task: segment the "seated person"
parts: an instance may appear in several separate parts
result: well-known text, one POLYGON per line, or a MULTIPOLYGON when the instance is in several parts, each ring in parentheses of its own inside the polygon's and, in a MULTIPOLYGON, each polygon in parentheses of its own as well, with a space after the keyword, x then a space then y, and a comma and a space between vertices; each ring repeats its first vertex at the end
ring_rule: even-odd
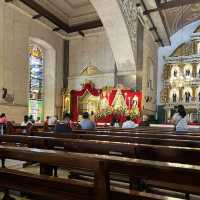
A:
POLYGON ((37 121, 36 119, 35 123, 40 124, 41 124, 41 120, 40 117, 37 117, 37 121))
POLYGON ((31 116, 30 114, 29 119, 29 121, 33 122, 31 123, 34 124, 35 122, 35 121, 32 114, 31 116))
POLYGON ((140 126, 149 126, 149 123, 150 125, 149 119, 147 115, 143 115, 142 119, 142 123, 141 121, 140 126))
POLYGON ((96 128, 96 127, 95 123, 91 120, 89 118, 89 113, 88 112, 84 112, 82 116, 83 118, 80 123, 81 127, 81 129, 91 129, 89 130, 93 129, 92 130, 96 128))
POLYGON ((23 133, 27 134, 31 128, 33 124, 30 120, 28 116, 29 115, 25 115, 24 117, 24 121, 21 123, 21 127, 22 125, 24 127, 22 131, 22 133, 23 133))
POLYGON ((0 124, 4 124, 4 126, 7 122, 7 119, 5 113, 2 113, 0 117, 0 124))
POLYGON ((24 118, 23 123, 22 121, 21 126, 27 126, 29 124, 33 125, 32 124, 32 123, 29 119, 28 115, 25 115, 24 118))
POLYGON ((58 133, 64 133, 71 132, 73 124, 71 120, 70 119, 70 115, 69 113, 65 113, 63 117, 63 121, 57 123, 55 127, 55 132, 58 133))
POLYGON ((123 123, 122 128, 135 128, 139 125, 136 124, 131 120, 130 116, 127 116, 126 119, 127 120, 123 123))
POLYGON ((188 131, 188 120, 187 118, 185 109, 183 105, 178 105, 177 110, 176 108, 177 112, 173 115, 172 119, 172 123, 174 123, 175 127, 176 133, 183 133, 188 131))
POLYGON ((120 128, 119 120, 117 119, 115 118, 117 117, 113 117, 112 121, 111 122, 111 126, 115 128, 120 128))

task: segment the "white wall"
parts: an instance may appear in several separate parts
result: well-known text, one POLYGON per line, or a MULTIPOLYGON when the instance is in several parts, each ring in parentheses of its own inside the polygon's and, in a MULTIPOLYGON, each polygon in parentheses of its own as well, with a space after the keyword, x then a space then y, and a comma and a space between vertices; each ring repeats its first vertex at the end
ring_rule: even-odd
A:
POLYGON ((160 93, 163 87, 162 76, 165 63, 164 57, 166 57, 166 58, 172 54, 174 50, 182 44, 182 43, 187 42, 190 40, 191 40, 191 35, 200 24, 200 20, 198 20, 186 26, 182 29, 178 31, 178 32, 171 36, 170 40, 172 45, 164 47, 160 47, 158 51, 158 67, 157 78, 158 82, 157 91, 157 104, 160 105, 161 105, 160 100, 160 93))
MULTIPOLYGON (((0 113, 1 109, 6 112, 8 116, 11 120, 20 121, 23 119, 23 115, 27 113, 28 82, 28 50, 29 40, 31 37, 40 39, 44 41, 50 45, 55 49, 56 53, 56 72, 55 95, 51 95, 55 100, 55 105, 52 105, 52 107, 61 107, 60 92, 62 87, 63 53, 63 40, 49 29, 37 21, 26 15, 10 4, 0 1, 0 88, 4 87, 8 89, 8 94, 14 94, 15 99, 15 103, 13 106, 5 107, 0 106, 0 113), (19 110, 24 110, 19 114, 18 115, 19 110)), ((51 79, 47 80, 51 82, 51 79)))
POLYGON ((80 38, 70 40, 69 45, 69 50, 70 48, 69 55, 69 88, 72 89, 80 89, 81 85, 80 84, 84 82, 87 78, 87 80, 92 80, 95 84, 97 88, 100 88, 107 85, 114 86, 114 70, 115 62, 113 56, 112 51, 110 47, 109 42, 105 33, 104 32, 100 32, 95 35, 88 36, 80 38), (101 75, 87 76, 80 76, 81 71, 87 66, 92 66, 90 65, 98 67, 97 68, 103 73, 101 75))

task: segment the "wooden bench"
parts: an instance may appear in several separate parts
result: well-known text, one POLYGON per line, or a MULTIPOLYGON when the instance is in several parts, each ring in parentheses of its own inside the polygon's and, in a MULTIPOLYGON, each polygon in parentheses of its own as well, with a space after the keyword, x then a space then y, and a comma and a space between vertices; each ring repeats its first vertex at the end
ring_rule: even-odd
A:
POLYGON ((170 147, 150 145, 125 143, 100 141, 94 141, 80 140, 52 138, 24 136, 3 136, 1 138, 1 142, 3 138, 8 142, 18 142, 31 145, 36 147, 51 148, 55 146, 65 147, 65 150, 69 151, 80 152, 104 154, 114 154, 128 157, 132 157, 150 160, 154 160, 174 162, 184 163, 191 164, 199 165, 198 157, 200 156, 200 150, 198 149, 188 148, 170 147))
POLYGON ((46 137, 63 138, 83 139, 92 140, 102 140, 124 142, 131 142, 131 143, 135 142, 142 143, 142 139, 145 143, 153 144, 157 144, 170 145, 170 142, 173 147, 173 145, 177 146, 178 145, 180 141, 180 146, 186 146, 199 147, 198 142, 200 141, 200 137, 198 136, 190 136, 174 135, 171 137, 166 137, 166 135, 158 137, 157 136, 159 135, 139 134, 124 134, 124 135, 120 133, 114 134, 75 134, 71 133, 61 134, 43 132, 37 133, 39 132, 35 132, 31 134, 34 136, 46 137))
POLYGON ((31 135, 31 132, 37 132, 53 130, 55 126, 53 125, 49 125, 47 126, 43 124, 37 124, 31 125, 33 124, 29 124, 26 126, 22 126, 19 124, 14 124, 10 122, 8 122, 7 125, 6 129, 6 133, 4 133, 9 135, 12 134, 24 134, 31 135))
MULTIPOLYGON (((3 158, 15 159, 17 160, 36 161, 42 164, 61 166, 69 169, 73 168, 78 169, 84 169, 91 170, 96 172, 94 184, 94 193, 91 192, 90 195, 94 194, 95 199, 110 199, 110 194, 112 198, 112 192, 110 192, 109 173, 115 173, 128 176, 131 178, 136 177, 140 177, 150 181, 154 181, 166 183, 178 191, 182 191, 190 193, 199 193, 200 181, 200 167, 193 167, 188 165, 180 164, 173 164, 135 159, 117 157, 115 156, 106 156, 78 153, 66 152, 64 153, 60 151, 36 149, 16 147, 8 147, 0 146, 0 157, 3 158)), ((18 190, 22 189, 17 181, 13 182, 14 178, 9 178, 9 176, 5 175, 6 179, 0 179, 0 185, 3 185, 7 179, 7 183, 5 187, 18 190)), ((156 196, 149 198, 143 193, 143 197, 140 196, 140 193, 130 192, 129 190, 129 195, 123 193, 123 200, 132 198, 128 195, 138 196, 134 199, 153 199, 153 198, 157 199, 156 196)), ((51 193, 48 188, 44 187, 39 187, 44 196, 49 192, 51 193), (46 194, 44 191, 46 188, 46 194)), ((20 180, 20 184, 24 183, 23 180, 28 180, 26 176, 22 179, 19 178, 14 180, 20 180)), ((38 185, 39 183, 35 181, 32 185, 32 193, 34 193, 34 184, 38 185)), ((68 189, 64 186, 60 188, 59 193, 63 194, 61 190, 68 189)), ((117 189, 116 193, 120 198, 120 193, 117 189)), ((4 172, 6 173, 8 171, 2 170, 0 174, 4 172)), ((23 187, 25 191, 27 187, 23 187)), ((58 191, 54 196, 58 195, 58 191)), ((56 180, 52 178, 51 181, 56 180)), ((52 192, 57 190, 52 190, 52 192)))

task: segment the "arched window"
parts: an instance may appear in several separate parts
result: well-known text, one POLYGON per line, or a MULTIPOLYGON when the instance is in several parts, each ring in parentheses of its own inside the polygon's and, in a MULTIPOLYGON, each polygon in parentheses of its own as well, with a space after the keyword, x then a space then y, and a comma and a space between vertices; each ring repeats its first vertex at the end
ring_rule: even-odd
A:
POLYGON ((44 57, 42 49, 37 45, 34 44, 29 46, 29 82, 29 99, 28 103, 29 109, 29 115, 33 115, 34 119, 37 119, 39 116, 42 121, 44 118, 44 97, 43 99, 44 93, 44 57))

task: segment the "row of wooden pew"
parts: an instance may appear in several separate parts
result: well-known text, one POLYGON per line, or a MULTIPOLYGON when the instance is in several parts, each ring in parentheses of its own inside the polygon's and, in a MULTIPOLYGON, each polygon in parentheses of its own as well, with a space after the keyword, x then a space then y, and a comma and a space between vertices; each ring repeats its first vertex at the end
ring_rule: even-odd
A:
POLYGON ((135 184, 135 180, 141 180, 151 187, 162 188, 172 191, 177 191, 186 194, 186 198, 189 199, 189 194, 200 195, 200 186, 199 182, 200 168, 200 135, 197 131, 178 135, 171 129, 145 128, 141 128, 129 130, 120 129, 102 128, 92 131, 74 130, 70 133, 60 134, 33 129, 25 136, 23 132, 17 131, 9 132, 9 135, 0 136, 0 154, 2 161, 2 166, 0 173, 4 177, 0 182, 0 186, 6 189, 12 189, 40 196, 44 199, 70 199, 74 200, 79 199, 120 199, 124 200, 129 199, 165 199, 168 194, 162 195, 158 195, 151 192, 139 192, 134 189, 135 184), (22 172, 14 171, 6 168, 6 159, 13 159, 40 163, 40 175, 32 175, 22 172), (57 167, 63 167, 71 171, 71 179, 62 179, 57 177, 57 167), (22 180, 22 184, 18 184, 17 180, 22 180), (24 187, 25 183, 31 187, 24 187), (117 181, 117 185, 112 183, 117 181), (88 179, 82 179, 86 177, 87 175, 88 179), (55 177, 47 177, 53 175, 55 177), (51 183, 52 187, 48 187, 51 183))

